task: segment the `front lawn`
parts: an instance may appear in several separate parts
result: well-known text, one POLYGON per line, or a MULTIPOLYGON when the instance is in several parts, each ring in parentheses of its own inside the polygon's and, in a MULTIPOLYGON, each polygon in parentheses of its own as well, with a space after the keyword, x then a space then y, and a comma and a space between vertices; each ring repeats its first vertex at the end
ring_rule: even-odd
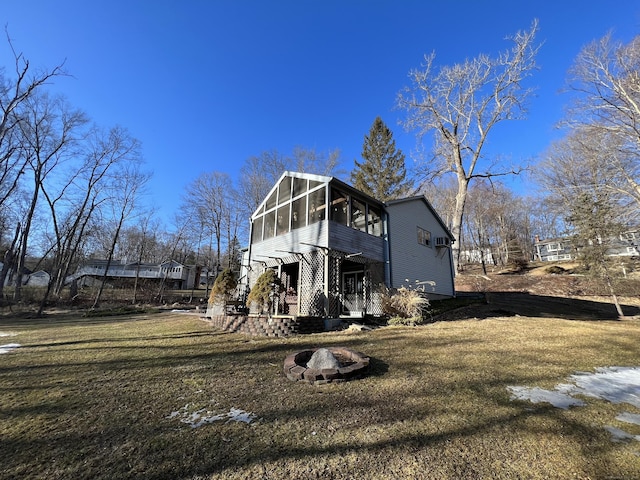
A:
MULTIPOLYGON (((517 317, 435 323, 419 327, 389 327, 356 333, 337 332, 284 339, 246 337, 214 330, 193 314, 164 313, 149 315, 76 319, 59 317, 42 320, 0 319, 0 345, 12 345, 0 358, 0 478, 193 479, 225 478, 304 479, 493 478, 640 478, 640 440, 615 437, 610 426, 640 436, 640 426, 615 417, 638 418, 640 407, 581 396, 586 405, 567 409, 511 398, 510 385, 552 389, 576 372, 594 372, 597 367, 640 366, 640 321, 585 322, 517 317), (314 386, 288 381, 281 370, 287 354, 311 347, 339 345, 361 351, 372 357, 370 376, 348 383, 314 386)), ((637 384, 629 390, 640 397, 637 384)))

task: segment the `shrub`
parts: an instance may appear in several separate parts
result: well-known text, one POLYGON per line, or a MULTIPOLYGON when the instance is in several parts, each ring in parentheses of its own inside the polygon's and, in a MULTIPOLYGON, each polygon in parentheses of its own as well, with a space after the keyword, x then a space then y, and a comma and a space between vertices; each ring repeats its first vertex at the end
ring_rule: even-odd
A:
POLYGON ((429 302, 427 298, 421 295, 421 293, 415 290, 411 290, 405 287, 401 287, 392 293, 388 290, 382 295, 382 311, 391 317, 388 322, 391 325, 415 325, 424 323, 426 314, 428 313, 429 302))
POLYGON ((553 265, 551 266, 550 266, 545 269, 546 273, 553 274, 561 274, 565 273, 565 269, 557 265, 553 265))
POLYGON ((237 280, 235 274, 228 268, 221 272, 215 281, 209 297, 209 303, 214 304, 223 302, 231 298, 237 286, 237 280))
POLYGON ((281 281, 274 270, 269 268, 262 274, 258 278, 255 284, 252 288, 247 298, 247 303, 254 303, 258 304, 261 310, 261 313, 266 311, 269 314, 271 314, 274 301, 283 290, 283 286, 281 281))

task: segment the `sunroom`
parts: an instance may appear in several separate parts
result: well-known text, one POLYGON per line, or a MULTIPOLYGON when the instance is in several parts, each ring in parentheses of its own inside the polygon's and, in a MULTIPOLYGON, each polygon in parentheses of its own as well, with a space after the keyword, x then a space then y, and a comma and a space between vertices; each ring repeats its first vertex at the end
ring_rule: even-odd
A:
POLYGON ((250 289, 259 275, 269 268, 274 269, 283 283, 284 291, 275 305, 275 314, 327 317, 376 315, 381 314, 380 292, 385 282, 385 263, 388 258, 383 204, 333 177, 286 171, 251 217, 250 245, 243 258, 244 278, 250 289))

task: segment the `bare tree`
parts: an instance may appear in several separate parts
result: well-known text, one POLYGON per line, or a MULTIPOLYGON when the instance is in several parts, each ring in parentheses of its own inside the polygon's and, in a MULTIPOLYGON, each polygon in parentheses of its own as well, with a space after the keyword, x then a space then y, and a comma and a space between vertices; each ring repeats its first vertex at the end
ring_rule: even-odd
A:
POLYGON ((619 235, 630 218, 637 218, 637 208, 628 209, 624 207, 626 198, 616 189, 611 187, 611 178, 607 158, 610 154, 609 150, 601 147, 603 139, 608 137, 608 132, 587 127, 581 127, 576 129, 564 138, 555 142, 548 150, 536 169, 537 179, 548 190, 549 204, 554 206, 557 212, 565 217, 569 231, 580 256, 588 270, 605 281, 619 315, 623 315, 616 295, 612 276, 608 267, 607 252, 612 239, 619 235))
POLYGON ((636 209, 640 204, 640 35, 627 44, 615 41, 609 33, 601 39, 593 42, 582 49, 571 71, 570 87, 576 95, 566 122, 570 127, 588 128, 592 134, 596 134, 609 153, 601 159, 617 191, 625 193, 636 205, 636 209))
MULTIPOLYGON (((50 286, 55 295, 59 296, 66 279, 71 272, 77 255, 92 227, 97 224, 96 215, 103 204, 109 200, 106 194, 106 187, 111 177, 111 171, 121 162, 128 159, 129 143, 127 134, 118 126, 108 131, 94 126, 83 139, 81 149, 78 153, 82 163, 74 164, 66 181, 57 188, 48 188, 44 192, 48 208, 50 212, 53 231, 53 261, 50 286)), ((102 227, 94 226, 96 230, 102 231, 102 227)), ((97 238, 105 238, 104 232, 97 238)), ((48 297, 49 289, 44 298, 48 297)))
MULTIPOLYGON (((32 181, 30 191, 29 206, 21 226, 21 231, 15 273, 15 301, 20 299, 22 283, 22 272, 29 242, 32 226, 39 203, 41 193, 47 193, 47 181, 54 185, 57 180, 55 176, 74 155, 81 131, 87 120, 83 113, 69 107, 63 99, 58 97, 53 98, 45 93, 29 97, 25 102, 23 114, 20 123, 21 140, 20 153, 25 159, 25 168, 30 172, 32 181)), ((60 190, 64 191, 70 182, 60 190)))
POLYGON ((247 218, 252 214, 267 195, 276 182, 285 171, 291 170, 303 173, 337 176, 345 173, 339 170, 340 160, 340 150, 334 150, 323 152, 318 152, 314 150, 298 146, 294 148, 291 156, 284 156, 276 150, 266 151, 257 156, 249 157, 241 168, 238 190, 243 215, 247 218))
POLYGON ((111 226, 111 232, 110 242, 104 274, 92 308, 96 308, 100 301, 105 285, 108 272, 121 231, 126 222, 133 218, 141 197, 144 192, 144 188, 150 177, 149 173, 141 171, 140 145, 138 141, 126 134, 121 134, 116 137, 118 156, 118 163, 114 169, 107 185, 108 195, 104 205, 107 211, 106 215, 111 226))
POLYGON ((18 152, 20 140, 19 124, 23 118, 20 110, 23 104, 52 78, 65 74, 63 70, 63 63, 51 69, 33 72, 29 62, 22 54, 16 52, 6 28, 5 29, 6 38, 13 57, 14 70, 12 78, 6 76, 4 69, 0 69, 0 208, 17 187, 19 179, 24 173, 24 164, 25 158, 18 152))
MULTIPOLYGON (((433 132, 435 142, 433 163, 426 167, 426 176, 435 176, 452 172, 457 178, 457 195, 451 231, 456 239, 460 238, 465 205, 470 182, 476 178, 487 178, 516 173, 517 169, 502 169, 496 164, 485 165, 481 162, 484 148, 490 133, 496 125, 503 121, 522 118, 526 111, 524 103, 530 92, 523 84, 536 68, 535 60, 539 47, 534 42, 538 25, 535 20, 529 31, 519 32, 512 37, 513 47, 494 58, 483 54, 459 64, 437 68, 434 54, 425 57, 425 63, 422 69, 409 72, 413 84, 399 94, 398 104, 409 112, 404 125, 409 129, 416 130, 419 137, 433 132)), ((459 261, 460 246, 459 241, 453 245, 455 266, 459 261)))
POLYGON ((202 228, 204 233, 214 239, 216 255, 215 268, 216 275, 221 266, 222 241, 233 217, 232 212, 236 208, 234 204, 235 195, 232 183, 228 174, 220 172, 209 172, 200 175, 187 189, 184 199, 183 211, 188 212, 193 224, 202 228))
POLYGON ((581 194, 592 192, 598 189, 609 190, 608 196, 616 209, 616 215, 622 224, 633 225, 639 220, 637 204, 628 197, 627 181, 617 175, 616 158, 619 152, 616 146, 616 137, 606 130, 590 126, 580 126, 574 128, 563 138, 553 143, 544 154, 534 171, 535 178, 548 191, 548 203, 557 213, 566 215, 570 205, 575 204, 575 198, 581 194))
POLYGON ((263 152, 258 156, 253 156, 246 159, 240 170, 240 174, 238 188, 242 211, 246 218, 253 213, 264 199, 277 180, 287 168, 287 159, 275 150, 263 152))
POLYGON ((288 169, 293 169, 298 172, 330 176, 340 176, 346 173, 339 169, 340 163, 340 150, 332 150, 325 152, 318 152, 314 149, 305 148, 297 145, 293 150, 292 157, 288 162, 288 169))

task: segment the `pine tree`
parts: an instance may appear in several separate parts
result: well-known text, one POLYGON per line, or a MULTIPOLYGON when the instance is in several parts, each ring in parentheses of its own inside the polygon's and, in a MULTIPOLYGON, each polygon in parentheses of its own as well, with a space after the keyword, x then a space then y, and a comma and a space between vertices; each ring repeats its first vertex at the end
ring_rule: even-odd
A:
POLYGON ((409 194, 411 190, 411 182, 406 179, 405 157, 402 151, 396 148, 392 132, 384 123, 381 118, 377 116, 367 136, 365 134, 362 154, 363 162, 355 161, 355 167, 351 174, 351 182, 355 188, 380 201, 386 201, 403 197, 409 194))
POLYGON ((623 227, 616 219, 616 212, 611 198, 607 194, 593 194, 581 193, 576 196, 574 204, 570 206, 570 214, 567 220, 576 228, 573 240, 578 247, 578 254, 589 274, 604 279, 619 317, 623 318, 624 314, 615 291, 614 279, 609 265, 608 249, 611 245, 611 240, 622 233, 623 227))

